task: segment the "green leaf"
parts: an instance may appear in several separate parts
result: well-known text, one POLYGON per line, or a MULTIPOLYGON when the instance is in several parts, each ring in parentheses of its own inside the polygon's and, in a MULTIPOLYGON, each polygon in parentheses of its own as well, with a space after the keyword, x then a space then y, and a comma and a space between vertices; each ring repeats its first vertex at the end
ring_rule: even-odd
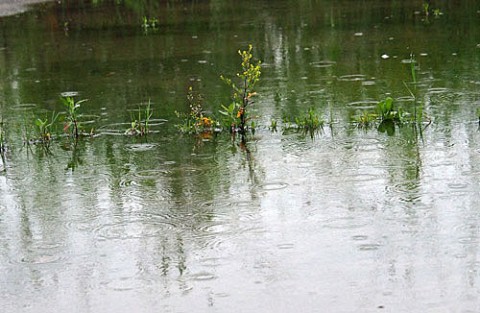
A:
POLYGON ((388 112, 392 111, 393 107, 393 99, 391 97, 387 97, 385 100, 384 105, 385 103, 385 108, 386 112, 388 112))

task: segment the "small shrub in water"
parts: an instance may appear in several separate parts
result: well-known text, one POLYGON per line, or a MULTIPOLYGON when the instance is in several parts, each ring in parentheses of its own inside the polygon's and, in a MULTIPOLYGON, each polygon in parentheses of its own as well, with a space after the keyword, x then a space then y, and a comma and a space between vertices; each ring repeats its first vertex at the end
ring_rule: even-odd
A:
POLYGON ((246 124, 249 119, 247 109, 253 103, 252 99, 256 94, 253 88, 259 80, 261 75, 261 61, 254 62, 252 52, 253 47, 250 44, 247 50, 238 52, 242 60, 241 65, 242 71, 236 74, 242 83, 238 85, 232 81, 232 79, 221 76, 221 79, 232 88, 233 94, 233 102, 228 107, 223 105, 220 111, 224 118, 223 124, 231 123, 227 127, 233 132, 239 131, 240 133, 244 134, 246 130, 246 124))

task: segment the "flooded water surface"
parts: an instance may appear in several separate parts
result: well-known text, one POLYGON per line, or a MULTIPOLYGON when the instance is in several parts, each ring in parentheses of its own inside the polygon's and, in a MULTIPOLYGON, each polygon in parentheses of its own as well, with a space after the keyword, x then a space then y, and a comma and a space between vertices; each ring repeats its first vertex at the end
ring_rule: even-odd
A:
POLYGON ((431 1, 428 8, 419 1, 207 1, 109 1, 47 2, 31 7, 28 11, 0 18, 0 113, 6 146, 0 165, 0 305, 5 312, 476 312, 480 310, 480 140, 479 124, 480 92, 480 4, 475 1, 431 1), (235 77, 241 63, 237 51, 246 49, 252 43, 254 57, 262 61, 262 74, 255 103, 251 107, 257 127, 243 142, 226 132, 204 137, 179 133, 175 111, 188 112, 187 92, 190 86, 202 96, 205 109, 217 116, 221 104, 229 105, 231 91, 219 76, 235 77), (58 131, 48 148, 28 141, 35 136, 35 120, 49 118, 53 112, 66 113, 60 96, 69 94, 82 101, 80 108, 83 131, 92 134, 75 140, 62 134, 63 122, 58 120, 58 131), (375 112, 378 102, 390 96, 400 111, 422 116, 417 123, 359 123, 359 118, 375 112), (312 107, 326 123, 312 135, 286 128, 285 117, 303 116, 312 107), (153 113, 148 136, 127 136, 125 131, 149 103, 153 113), (277 132, 270 129, 273 120, 278 122, 277 132))

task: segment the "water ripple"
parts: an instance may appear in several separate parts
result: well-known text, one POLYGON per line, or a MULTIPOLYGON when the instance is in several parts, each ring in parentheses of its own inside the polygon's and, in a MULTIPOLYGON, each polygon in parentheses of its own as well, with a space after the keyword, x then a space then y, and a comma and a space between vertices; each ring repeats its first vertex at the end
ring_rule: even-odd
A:
POLYGON ((377 107, 378 101, 372 100, 363 100, 361 101, 356 101, 348 103, 347 106, 357 109, 372 109, 377 107))
POLYGON ((218 277, 214 274, 206 271, 202 271, 195 273, 186 275, 186 276, 189 280, 196 281, 207 281, 216 279, 218 277))
POLYGON ((265 183, 258 186, 262 191, 270 191, 284 189, 288 187, 288 184, 284 182, 271 182, 269 183, 265 183))
POLYGON ((358 249, 361 251, 373 251, 377 250, 382 246, 379 244, 371 243, 373 244, 364 244, 358 245, 358 249))
POLYGON ((109 240, 124 240, 154 237, 164 236, 174 228, 173 224, 163 219, 143 218, 141 219, 136 219, 104 224, 97 228, 95 232, 100 239, 109 240))
POLYGON ((137 171, 133 173, 133 176, 142 179, 157 179, 165 176, 171 174, 171 171, 166 169, 152 169, 150 170, 143 170, 137 171))
POLYGON ((22 258, 20 262, 23 263, 35 265, 49 264, 54 263, 61 263, 66 259, 60 255, 54 254, 37 254, 35 255, 30 255, 26 257, 22 258))
POLYGON ((190 228, 192 231, 192 236, 202 245, 206 247, 217 248, 227 242, 244 234, 259 231, 255 222, 259 217, 257 212, 258 208, 249 201, 232 201, 228 199, 219 199, 221 200, 203 202, 198 205, 193 205, 190 212, 190 228))
POLYGON ((328 228, 337 229, 355 229, 364 227, 368 225, 370 221, 366 220, 362 220, 357 218, 351 217, 339 217, 337 218, 333 218, 325 221, 324 223, 324 227, 328 228))
POLYGON ((323 60, 321 61, 311 62, 310 65, 311 66, 315 68, 322 68, 333 67, 331 66, 336 65, 336 63, 335 61, 323 60))
POLYGON ((159 144, 153 143, 136 143, 134 144, 126 144, 124 147, 125 150, 131 152, 140 152, 147 151, 155 149, 158 145, 159 144))
POLYGON ((366 76, 361 74, 353 74, 351 75, 345 75, 338 77, 338 80, 341 81, 351 82, 358 81, 364 81, 366 78, 366 76))

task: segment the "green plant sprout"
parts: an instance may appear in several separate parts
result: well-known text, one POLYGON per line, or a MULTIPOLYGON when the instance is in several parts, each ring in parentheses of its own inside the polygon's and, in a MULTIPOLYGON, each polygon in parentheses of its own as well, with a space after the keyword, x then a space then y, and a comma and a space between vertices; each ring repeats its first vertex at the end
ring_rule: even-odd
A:
POLYGON ((375 113, 371 113, 367 111, 362 111, 362 113, 352 118, 353 122, 356 123, 359 128, 368 128, 377 120, 378 116, 379 115, 375 113))
POLYGON ((437 8, 433 10, 434 17, 437 18, 439 18, 442 14, 443 16, 443 12, 438 8, 437 8))
POLYGON ((428 127, 432 121, 428 117, 424 115, 423 111, 423 107, 418 105, 417 96, 416 97, 417 90, 417 86, 416 65, 417 63, 415 59, 415 56, 412 52, 410 55, 410 72, 412 80, 413 87, 413 91, 409 88, 407 83, 404 81, 403 83, 407 90, 410 94, 413 99, 414 103, 414 110, 413 115, 410 121, 418 124, 422 123, 425 120, 427 120, 427 125, 424 127, 428 127))
POLYGON ((38 141, 44 144, 48 144, 51 141, 52 137, 52 133, 54 125, 57 120, 58 116, 59 115, 54 113, 56 112, 52 112, 52 114, 50 118, 49 119, 47 115, 44 119, 38 118, 35 120, 36 132, 37 133, 38 141))
POLYGON ((270 124, 269 129, 271 130, 269 131, 276 132, 277 132, 277 120, 272 118, 270 124))
POLYGON ((142 111, 139 107, 138 114, 138 118, 134 118, 132 114, 131 122, 131 126, 125 131, 125 134, 130 135, 132 135, 143 136, 148 134, 150 130, 149 128, 150 126, 150 120, 153 114, 151 110, 151 104, 150 99, 144 111, 142 116, 142 111))
POLYGON ((427 16, 428 18, 429 14, 429 9, 430 5, 428 1, 427 1, 423 3, 423 9, 425 16, 427 16))
POLYGON ((232 133, 237 131, 242 134, 245 134, 247 127, 247 122, 249 119, 247 109, 253 103, 252 99, 256 94, 254 87, 260 79, 261 73, 261 61, 254 62, 252 52, 253 47, 250 44, 247 50, 238 52, 242 60, 241 65, 241 72, 237 73, 236 77, 240 78, 241 83, 239 86, 229 78, 227 78, 221 75, 221 79, 232 88, 233 94, 233 102, 228 106, 221 105, 222 110, 218 111, 224 116, 225 123, 231 123, 228 127, 232 133))
POLYGON ((394 109, 393 102, 394 102, 393 98, 389 97, 388 97, 378 102, 377 107, 377 111, 380 118, 380 121, 383 122, 392 121, 397 122, 401 121, 402 115, 401 111, 395 111, 394 109))
POLYGON ((143 28, 145 33, 147 33, 149 28, 150 29, 156 30, 157 28, 158 23, 158 19, 154 17, 155 18, 148 18, 145 16, 143 16, 142 21, 142 28, 143 28))
POLYGON ((78 110, 82 102, 89 101, 86 99, 75 102, 73 97, 68 96, 66 97, 62 97, 61 99, 67 110, 65 118, 65 122, 64 131, 70 133, 75 139, 79 139, 79 134, 80 124, 78 110))
POLYGON ((219 112, 222 116, 221 121, 223 128, 229 129, 231 133, 232 133, 236 132, 237 128, 241 123, 240 115, 241 115, 240 107, 239 103, 235 102, 232 102, 229 106, 221 105, 221 110, 219 110, 219 112))

